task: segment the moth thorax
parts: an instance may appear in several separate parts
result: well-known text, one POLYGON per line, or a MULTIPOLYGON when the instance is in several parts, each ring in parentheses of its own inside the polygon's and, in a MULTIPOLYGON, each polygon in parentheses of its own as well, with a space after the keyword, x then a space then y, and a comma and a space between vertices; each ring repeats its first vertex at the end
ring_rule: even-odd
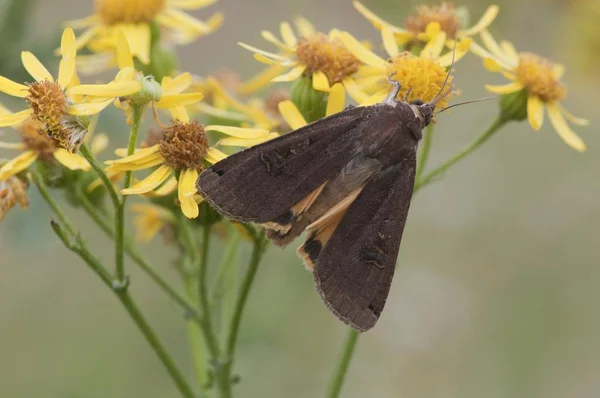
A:
POLYGON ((196 121, 189 123, 184 123, 176 121, 165 130, 159 144, 159 151, 168 166, 177 171, 184 170, 192 170, 201 171, 204 167, 204 157, 206 156, 208 148, 208 141, 204 127, 196 121))

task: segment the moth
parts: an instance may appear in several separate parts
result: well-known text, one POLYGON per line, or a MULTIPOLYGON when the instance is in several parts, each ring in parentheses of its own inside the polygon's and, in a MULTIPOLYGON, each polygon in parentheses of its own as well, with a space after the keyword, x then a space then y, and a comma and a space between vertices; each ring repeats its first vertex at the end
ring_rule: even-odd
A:
POLYGON ((261 224, 266 230, 267 237, 277 245, 285 246, 305 231, 308 237, 298 251, 307 269, 312 271, 318 292, 331 312, 348 325, 361 332, 371 329, 380 317, 390 289, 401 239, 410 205, 415 177, 417 146, 422 137, 422 129, 431 122, 436 105, 451 91, 440 92, 431 102, 396 100, 401 85, 390 77, 391 91, 381 103, 369 106, 349 107, 338 113, 314 122, 280 137, 229 156, 201 173, 197 181, 197 189, 218 212, 233 220, 261 224))

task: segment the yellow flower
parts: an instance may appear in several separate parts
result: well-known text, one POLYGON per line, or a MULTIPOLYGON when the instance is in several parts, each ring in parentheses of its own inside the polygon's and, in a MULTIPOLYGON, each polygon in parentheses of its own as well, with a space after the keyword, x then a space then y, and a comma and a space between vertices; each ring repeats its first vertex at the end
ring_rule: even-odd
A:
POLYGON ((114 55, 116 50, 119 32, 123 32, 132 50, 133 55, 144 64, 150 64, 151 36, 152 25, 156 24, 165 35, 168 42, 179 44, 189 43, 197 38, 211 33, 220 27, 223 21, 223 14, 215 13, 205 22, 199 20, 188 14, 183 10, 197 10, 213 4, 217 0, 95 0, 95 14, 78 20, 68 22, 67 25, 75 29, 85 29, 77 41, 77 48, 86 47, 100 56, 88 60, 101 70, 114 65, 115 61, 114 55))
POLYGON ((199 174, 204 168, 205 161, 212 164, 228 156, 214 147, 209 147, 205 131, 217 131, 229 136, 219 141, 217 145, 225 146, 248 147, 273 138, 278 135, 263 129, 247 129, 228 126, 202 126, 197 122, 183 123, 176 121, 166 129, 159 143, 147 148, 138 150, 132 155, 117 160, 105 162, 109 165, 106 171, 132 171, 158 167, 149 176, 130 187, 120 192, 125 195, 149 193, 159 187, 174 174, 178 174, 178 198, 184 215, 189 218, 196 218, 199 213, 198 203, 195 199, 197 192, 195 184, 199 174))
POLYGON ((175 219, 172 213, 164 207, 152 204, 133 204, 131 207, 132 212, 136 214, 133 221, 136 232, 136 240, 146 243, 151 241, 154 237, 168 226, 174 223, 175 219))
MULTIPOLYGON (((62 58, 60 64, 58 76, 56 81, 51 74, 31 52, 23 51, 21 57, 24 67, 35 80, 31 85, 24 85, 0 76, 0 91, 15 97, 23 98, 29 107, 21 112, 0 114, 0 127, 17 125, 30 118, 39 122, 42 130, 55 141, 56 146, 72 152, 76 151, 87 131, 87 121, 81 116, 87 116, 99 113, 116 97, 123 95, 128 95, 136 90, 129 85, 114 85, 113 90, 109 95, 98 95, 91 97, 78 95, 74 91, 82 87, 79 82, 75 69, 75 60, 76 52, 74 32, 70 29, 65 29, 62 36, 61 45, 62 58)), ((100 85, 87 85, 89 94, 94 94, 98 90, 102 90, 100 85)))
MULTIPOLYGON (((12 177, 25 170, 38 159, 44 162, 49 163, 57 161, 64 166, 72 170, 89 170, 91 167, 85 158, 77 154, 71 153, 64 149, 57 146, 57 142, 45 134, 41 122, 32 118, 29 118, 17 125, 13 126, 19 134, 21 141, 20 143, 12 143, 0 142, 0 148, 19 150, 20 154, 0 167, 0 181, 4 181, 12 177)), ((0 106, 0 117, 11 112, 5 108, 0 106)))
MULTIPOLYGON (((297 18, 295 22, 300 38, 295 34, 290 24, 286 22, 280 24, 281 39, 277 38, 272 32, 262 31, 263 38, 278 47, 280 54, 264 51, 243 43, 238 43, 243 47, 254 52, 257 60, 271 66, 275 65, 289 69, 286 73, 272 78, 272 69, 262 77, 275 82, 286 82, 293 81, 304 75, 311 77, 314 90, 327 92, 333 84, 342 82, 357 72, 361 62, 344 45, 338 38, 338 30, 333 30, 327 35, 316 31, 312 24, 303 18, 297 18)), ((267 83, 256 80, 253 84, 258 85, 267 83)))
MULTIPOLYGON (((355 82, 346 81, 345 86, 350 96, 362 105, 369 105, 382 101, 390 89, 387 79, 393 74, 393 79, 401 83, 402 88, 397 97, 402 99, 408 94, 408 101, 417 99, 427 102, 432 100, 440 91, 448 73, 447 69, 452 63, 454 53, 450 52, 440 56, 445 44, 445 38, 441 35, 437 35, 435 39, 427 43, 418 56, 407 52, 401 52, 392 37, 388 37, 383 44, 390 58, 386 60, 373 53, 347 32, 342 32, 339 37, 349 50, 366 65, 359 72, 359 77, 355 78, 355 82)), ((458 60, 467 53, 470 46, 470 38, 458 42, 454 56, 454 61, 458 60)), ((439 106, 445 107, 450 97, 450 94, 440 101, 439 106)), ((452 77, 449 77, 448 84, 452 84, 452 77)))
POLYGON ((1 222, 9 210, 17 204, 19 204, 23 210, 27 210, 29 205, 28 194, 27 196, 28 183, 20 178, 12 176, 7 179, 0 181, 0 220, 1 222))
POLYGON ((460 17, 460 8, 458 11, 451 3, 443 2, 438 6, 434 6, 420 5, 416 7, 416 14, 408 17, 405 21, 404 28, 393 25, 385 21, 368 9, 358 1, 354 0, 353 5, 359 12, 373 24, 375 28, 381 31, 383 35, 387 35, 394 38, 398 44, 404 46, 413 41, 428 42, 436 37, 439 32, 444 38, 461 39, 473 36, 477 34, 489 26, 495 19, 499 11, 499 7, 495 5, 489 6, 481 18, 476 24, 469 28, 464 27, 460 17), (431 23, 435 23, 439 26, 439 30, 433 32, 429 27, 431 23))
POLYGON ((531 127, 535 130, 539 130, 543 124, 544 116, 544 107, 547 111, 550 121, 556 131, 566 144, 579 151, 585 151, 586 146, 579 136, 569 127, 567 120, 576 125, 584 126, 588 124, 587 120, 575 117, 565 109, 561 102, 566 98, 566 88, 560 80, 564 72, 564 66, 560 64, 555 64, 544 58, 532 53, 524 52, 517 52, 512 43, 505 41, 497 43, 488 31, 484 31, 480 34, 485 47, 473 45, 473 51, 484 59, 484 65, 488 70, 499 72, 512 82, 504 85, 485 85, 488 90, 497 94, 508 94, 523 91, 527 94, 527 116, 531 127))

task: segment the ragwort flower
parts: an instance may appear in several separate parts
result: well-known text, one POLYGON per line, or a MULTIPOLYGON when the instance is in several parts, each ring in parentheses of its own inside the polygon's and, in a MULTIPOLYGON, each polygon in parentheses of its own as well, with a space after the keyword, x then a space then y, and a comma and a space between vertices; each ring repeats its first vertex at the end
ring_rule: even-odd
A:
POLYGON ((427 43, 432 40, 440 33, 444 38, 457 39, 467 38, 477 34, 489 26, 494 21, 500 9, 495 5, 489 6, 480 19, 475 25, 467 28, 461 20, 460 13, 451 3, 443 2, 438 6, 418 5, 416 8, 416 14, 407 17, 404 24, 404 28, 386 22, 371 11, 358 1, 354 0, 353 5, 360 13, 372 23, 375 28, 379 30, 384 34, 392 36, 399 45, 406 46, 411 42, 418 41, 427 43), (432 23, 437 23, 440 29, 432 30, 429 28, 432 23))
POLYGON ((106 171, 132 171, 158 167, 149 176, 130 187, 121 191, 123 195, 140 194, 146 194, 160 187, 173 175, 178 175, 178 198, 183 214, 189 218, 196 218, 199 213, 195 183, 198 176, 205 166, 205 161, 212 164, 226 157, 226 154, 215 148, 209 146, 206 131, 210 130, 222 132, 230 137, 221 140, 217 145, 226 146, 248 147, 269 140, 277 135, 266 130, 260 129, 246 129, 227 126, 203 126, 196 122, 184 123, 176 121, 170 126, 166 127, 160 142, 148 148, 138 150, 132 155, 117 160, 105 162, 109 165, 106 171))
POLYGON ((23 210, 27 210, 29 205, 28 194, 27 196, 28 183, 19 177, 12 176, 4 180, 0 180, 0 221, 2 221, 8 211, 18 204, 20 205, 23 210))
MULTIPOLYGON (((257 60, 270 65, 277 65, 289 68, 287 72, 272 79, 273 82, 286 82, 293 81, 304 75, 311 77, 314 90, 327 92, 333 84, 342 82, 357 72, 361 62, 345 46, 337 37, 339 31, 333 30, 328 34, 317 32, 313 26, 306 19, 297 18, 295 22, 300 38, 295 34, 290 24, 284 21, 280 25, 281 39, 277 38, 271 31, 262 31, 263 38, 279 48, 280 54, 269 52, 241 43, 242 47, 254 52, 257 60)), ((271 77, 267 72, 264 77, 271 77)), ((259 84, 257 80, 253 84, 259 84)))
POLYGON ((148 203, 140 203, 131 205, 131 209, 135 216, 133 220, 136 233, 136 240, 146 243, 150 242, 157 234, 164 230, 169 226, 175 223, 175 217, 169 210, 161 206, 148 203))
POLYGON ((95 0, 95 14, 78 20, 68 22, 67 25, 76 29, 85 29, 77 41, 77 48, 86 47, 101 56, 94 58, 95 63, 105 61, 105 67, 113 66, 119 32, 123 32, 132 50, 133 55, 144 64, 150 64, 151 38, 152 24, 155 24, 165 32, 167 40, 180 44, 188 43, 199 37, 212 33, 221 26, 224 16, 220 13, 215 13, 205 22, 199 20, 186 13, 184 10, 197 10, 213 4, 217 0, 95 0))
POLYGON ((567 120, 576 125, 583 126, 587 125, 588 121, 574 116, 564 108, 561 103, 566 97, 566 88, 560 79, 564 73, 564 66, 550 61, 536 54, 527 52, 517 52, 513 45, 508 41, 496 42, 489 32, 485 31, 480 35, 486 48, 477 45, 473 45, 473 51, 484 59, 484 64, 488 70, 499 72, 512 82, 504 85, 486 85, 487 89, 494 93, 503 95, 521 92, 526 94, 526 106, 528 122, 534 130, 540 130, 544 120, 544 109, 546 109, 551 123, 558 134, 567 145, 579 151, 585 151, 586 146, 579 136, 569 127, 567 120))

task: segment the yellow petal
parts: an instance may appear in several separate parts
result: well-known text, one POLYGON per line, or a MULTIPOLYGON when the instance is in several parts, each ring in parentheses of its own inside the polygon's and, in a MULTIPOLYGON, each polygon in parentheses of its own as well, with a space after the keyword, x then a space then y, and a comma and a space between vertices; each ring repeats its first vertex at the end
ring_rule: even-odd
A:
POLYGON ((271 133, 267 135, 259 138, 252 139, 238 138, 227 138, 223 139, 218 143, 222 146, 250 147, 270 140, 279 136, 277 133, 271 133))
POLYGON ((487 85, 486 83, 485 88, 489 91, 498 94, 507 94, 515 92, 523 89, 523 85, 521 83, 517 82, 512 82, 505 85, 487 85))
POLYGON ((64 25, 76 30, 83 29, 99 23, 100 22, 100 18, 99 16, 94 14, 86 17, 74 20, 71 20, 64 22, 64 25))
POLYGON ((141 181, 129 188, 121 190, 122 195, 142 194, 150 191, 154 189, 164 182, 171 175, 173 171, 170 167, 166 165, 162 165, 147 177, 141 181))
POLYGON ((173 120, 177 120, 183 123, 188 123, 190 120, 189 114, 184 106, 179 106, 175 107, 168 108, 169 113, 173 119, 173 120))
POLYGON ((266 57, 271 59, 276 60, 283 62, 289 62, 289 59, 283 57, 274 53, 265 51, 252 46, 246 44, 242 42, 238 42, 238 43, 241 47, 246 49, 257 54, 260 54, 266 57))
POLYGON ((455 63, 467 54, 470 48, 472 40, 469 38, 461 39, 456 45, 455 50, 446 53, 438 58, 437 61, 441 66, 446 67, 450 66, 453 62, 455 63))
POLYGON ((212 164, 216 163, 226 158, 227 156, 226 154, 212 147, 209 147, 207 153, 205 156, 205 160, 212 164))
POLYGON ((276 77, 271 81, 276 82, 288 82, 296 80, 297 78, 301 76, 306 68, 306 66, 304 65, 298 65, 296 66, 286 73, 276 77))
POLYGON ((563 140, 566 144, 578 151, 582 152, 586 150, 586 145, 578 135, 569 127, 564 118, 556 102, 547 104, 549 118, 553 126, 559 135, 563 140))
POLYGON ((0 91, 12 96, 23 98, 27 97, 29 94, 29 88, 26 86, 15 82, 0 75, 0 91))
POLYGON ((564 65, 560 64, 554 64, 552 67, 552 73, 555 79, 561 79, 565 71, 565 69, 564 65))
POLYGON ((384 26, 390 28, 397 30, 402 30, 395 26, 390 24, 379 17, 374 13, 368 9, 358 1, 354 0, 353 4, 356 10, 360 13, 368 20, 372 23, 375 28, 381 30, 384 26))
POLYGON ((177 189, 178 183, 175 177, 171 176, 160 186, 157 189, 146 194, 143 196, 159 197, 166 196, 172 193, 177 189))
POLYGON ((469 29, 459 31, 459 36, 471 36, 476 34, 487 28, 495 19, 499 12, 499 7, 496 5, 490 5, 478 22, 469 29))
POLYGON ((345 106, 345 93, 344 86, 340 83, 335 83, 331 88, 328 99, 326 111, 326 117, 342 111, 345 106))
POLYGON ((484 58, 483 63, 486 70, 494 72, 498 72, 502 70, 502 68, 498 62, 492 58, 484 58))
MULTIPOLYGON (((122 24, 119 26, 127 40, 132 57, 133 56, 138 58, 140 62, 146 65, 150 63, 150 25, 146 23, 141 23, 137 24, 122 24)), ((131 66, 128 62, 126 66, 131 66)))
POLYGON ((38 156, 36 152, 32 151, 25 151, 19 155, 3 165, 0 169, 0 181, 6 180, 9 177, 17 174, 22 171, 26 169, 36 160, 38 156))
POLYGON ((114 82, 124 82, 129 81, 136 80, 137 72, 133 67, 125 67, 127 68, 122 68, 117 74, 114 80, 114 82))
POLYGON ((193 77, 190 73, 186 72, 172 78, 168 76, 163 78, 161 85, 163 95, 176 94, 180 93, 188 89, 191 85, 193 81, 193 77))
POLYGON ((388 87, 385 88, 380 90, 374 94, 367 98, 367 99, 360 103, 361 106, 367 106, 376 104, 382 102, 386 96, 389 92, 390 91, 388 87))
POLYGON ((505 56, 511 63, 516 64, 519 62, 519 57, 517 52, 513 44, 507 41, 501 41, 500 45, 503 52, 505 56))
POLYGON ((298 31, 302 37, 309 37, 315 34, 316 30, 312 24, 306 18, 302 17, 295 17, 294 22, 298 31))
POLYGON ((586 126, 590 124, 589 120, 581 118, 576 117, 571 113, 563 106, 560 104, 558 104, 560 110, 563 116, 568 120, 574 124, 581 126, 586 126))
POLYGON ((189 10, 195 10, 207 7, 215 3, 218 0, 170 0, 168 5, 182 9, 189 10))
POLYGON ((398 55, 399 51, 397 43, 394 35, 391 29, 384 25, 383 25, 381 29, 381 33, 383 42, 383 46, 390 57, 394 57, 398 55))
POLYGON ((151 155, 158 153, 161 145, 157 144, 151 147, 142 149, 138 149, 131 155, 122 158, 117 160, 107 161, 104 163, 109 165, 116 164, 120 164, 129 163, 147 160, 151 155))
POLYGON ((362 103, 368 99, 368 95, 362 90, 358 86, 355 81, 350 78, 346 78, 343 80, 343 84, 350 97, 358 103, 362 103))
POLYGON ((108 171, 115 172, 134 171, 148 169, 159 165, 164 164, 164 159, 161 155, 157 153, 143 160, 138 161, 124 164, 113 164, 109 165, 106 169, 108 171))
POLYGON ((252 93, 262 88, 266 87, 271 80, 282 73, 284 67, 278 64, 274 64, 264 69, 259 73, 246 81, 240 84, 238 88, 239 94, 247 94, 252 93))
POLYGON ((134 63, 130 48, 126 37, 122 31, 117 34, 117 62, 119 69, 130 68, 134 68, 134 63))
MULTIPOLYGON (((441 52, 445 46, 446 40, 446 32, 439 30, 435 34, 428 42, 423 49, 420 56, 430 57, 428 58, 436 59, 441 53, 441 52)), ((436 25, 439 26, 439 24, 435 22, 431 22, 428 26, 436 25)))
POLYGON ((28 51, 23 51, 21 54, 21 59, 24 66, 28 73, 37 81, 42 81, 47 80, 54 83, 54 79, 50 73, 38 59, 35 55, 28 51))
POLYGON ((69 109, 68 112, 73 115, 82 116, 94 115, 100 112, 110 105, 113 100, 109 99, 104 101, 98 102, 91 102, 76 104, 72 105, 69 109))
POLYGON ((327 77, 324 73, 320 71, 317 71, 313 73, 312 77, 312 81, 314 90, 318 91, 329 92, 330 88, 329 82, 327 77))
POLYGON ((53 154, 54 158, 61 164, 71 170, 89 170, 91 167, 88 161, 83 157, 77 154, 71 153, 64 149, 57 149, 53 154))
POLYGON ((27 148, 26 147, 23 143, 13 143, 1 142, 0 140, 0 148, 3 149, 18 150, 23 151, 27 148))
POLYGON ((169 108, 181 106, 192 105, 197 103, 203 99, 203 94, 199 92, 192 93, 164 95, 163 95, 157 103, 156 101, 156 108, 169 108))
POLYGON ((63 31, 61 42, 61 52, 62 58, 59 66, 58 83, 63 89, 70 83, 75 72, 76 41, 74 33, 71 28, 68 28, 63 31))
POLYGON ((544 105, 541 99, 534 95, 529 95, 527 101, 527 114, 529 122, 532 128, 536 131, 540 129, 543 123, 544 115, 544 105))
POLYGON ((500 47, 491 34, 487 30, 483 30, 480 35, 483 42, 486 47, 492 54, 495 58, 499 58, 501 60, 505 60, 504 55, 500 47))
POLYGON ((280 33, 282 38, 284 42, 287 46, 292 48, 296 46, 297 42, 297 39, 289 23, 283 21, 280 25, 280 33))
POLYGON ((217 131, 224 134, 234 137, 241 138, 258 138, 266 136, 270 133, 267 129, 251 128, 245 128, 229 126, 215 125, 209 125, 205 127, 205 131, 217 131))
POLYGON ((198 205, 194 199, 194 196, 197 192, 195 184, 198 177, 198 171, 194 170, 183 170, 179 177, 178 197, 183 214, 188 218, 192 219, 198 217, 199 213, 199 209, 198 205))
MULTIPOLYGON (((109 140, 107 135, 105 134, 98 134, 92 138, 90 145, 90 149, 93 154, 96 155, 100 153, 105 150, 108 146, 109 144, 109 140)), ((88 130, 91 131, 91 128, 88 130)))
POLYGON ((347 32, 340 32, 339 38, 347 49, 358 59, 364 63, 368 65, 377 67, 381 68, 385 68, 387 64, 385 60, 381 58, 368 49, 361 43, 347 32))
POLYGON ((279 40, 272 32, 266 30, 262 30, 264 31, 261 31, 261 36, 267 41, 273 44, 282 50, 287 51, 292 51, 293 49, 294 48, 290 47, 285 43, 279 40))
POLYGON ((16 113, 0 115, 0 127, 12 126, 20 123, 24 121, 33 113, 33 109, 27 109, 16 113))
POLYGON ((136 81, 126 81, 116 82, 117 81, 106 84, 89 84, 76 86, 68 90, 68 95, 84 95, 109 98, 109 97, 113 98, 131 95, 137 92, 141 89, 141 84, 136 81))
POLYGON ((306 125, 307 123, 303 116, 295 105, 291 100, 287 100, 279 103, 278 106, 281 115, 288 125, 294 130, 295 130, 306 125))

